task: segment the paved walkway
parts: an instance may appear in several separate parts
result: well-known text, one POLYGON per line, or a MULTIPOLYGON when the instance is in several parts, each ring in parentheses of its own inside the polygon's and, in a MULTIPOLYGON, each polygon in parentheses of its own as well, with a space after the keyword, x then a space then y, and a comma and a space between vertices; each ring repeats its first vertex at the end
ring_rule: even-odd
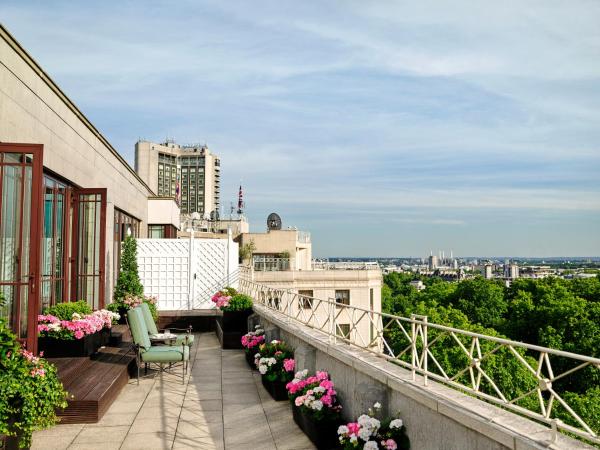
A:
POLYGON ((121 449, 212 449, 295 450, 314 449, 313 445, 293 421, 289 402, 275 402, 264 389, 256 372, 249 370, 242 351, 221 349, 214 333, 197 334, 193 349, 191 369, 184 385, 173 375, 156 374, 153 378, 142 379, 138 387, 135 378, 131 380, 101 420, 97 424, 75 425, 60 425, 34 434, 32 449, 100 449, 104 450, 121 449))

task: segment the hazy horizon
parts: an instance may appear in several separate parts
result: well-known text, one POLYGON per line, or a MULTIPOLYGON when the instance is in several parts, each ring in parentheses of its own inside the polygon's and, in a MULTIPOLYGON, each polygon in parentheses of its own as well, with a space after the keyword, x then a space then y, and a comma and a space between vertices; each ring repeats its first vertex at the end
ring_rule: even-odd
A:
POLYGON ((541 1, 379 3, 357 2, 291 2, 141 1, 88 3, 5 0, 0 7, 0 20, 133 167, 134 144, 140 138, 159 142, 170 136, 180 143, 202 142, 221 157, 223 216, 243 184, 251 231, 263 231, 268 213, 279 212, 285 226, 311 231, 314 255, 341 254, 392 256, 396 254, 428 255, 430 250, 453 248, 456 254, 522 254, 543 257, 600 253, 600 2, 580 0, 558 4, 541 1))

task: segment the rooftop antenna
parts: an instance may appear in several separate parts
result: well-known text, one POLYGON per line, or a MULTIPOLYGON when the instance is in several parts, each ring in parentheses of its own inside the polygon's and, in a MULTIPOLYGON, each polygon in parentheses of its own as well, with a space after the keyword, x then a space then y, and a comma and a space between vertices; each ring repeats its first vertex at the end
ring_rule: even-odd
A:
POLYGON ((238 208, 237 212, 239 216, 243 215, 245 204, 243 198, 243 192, 242 185, 240 184, 238 196, 238 208))

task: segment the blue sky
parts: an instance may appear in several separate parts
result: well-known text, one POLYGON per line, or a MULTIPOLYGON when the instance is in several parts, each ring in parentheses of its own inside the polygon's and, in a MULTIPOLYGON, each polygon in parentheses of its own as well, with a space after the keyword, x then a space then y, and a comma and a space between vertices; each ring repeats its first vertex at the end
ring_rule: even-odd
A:
POLYGON ((503 2, 359 1, 250 2, 244 1, 126 1, 80 2, 4 0, 0 6, 0 20, 116 147, 133 164, 133 148, 138 137, 159 141, 169 136, 180 142, 206 142, 222 159, 222 204, 234 201, 241 179, 246 195, 247 211, 253 230, 263 231, 268 213, 278 211, 286 225, 312 231, 315 256, 427 256, 431 249, 453 249, 457 255, 600 256, 600 1, 507 1, 503 2))

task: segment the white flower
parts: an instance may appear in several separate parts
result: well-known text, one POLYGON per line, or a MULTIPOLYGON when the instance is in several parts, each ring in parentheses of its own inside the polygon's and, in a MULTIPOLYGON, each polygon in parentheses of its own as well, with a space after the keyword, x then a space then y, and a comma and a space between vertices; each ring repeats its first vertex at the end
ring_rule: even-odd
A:
POLYGON ((271 344, 277 344, 281 341, 277 340, 273 340, 272 339, 271 344))
POLYGON ((365 450, 376 450, 378 449, 378 445, 376 441, 370 441, 366 442, 363 448, 365 450))
POLYGON ((266 374, 267 370, 268 370, 266 365, 260 365, 258 369, 261 374, 262 375, 266 374))
POLYGON ((72 320, 79 320, 81 319, 81 315, 75 312, 72 315, 72 320))
POLYGON ((356 443, 358 439, 357 440, 356 434, 355 436, 354 434, 350 436, 350 442, 352 443, 356 443))
POLYGON ((372 434, 370 429, 366 427, 361 427, 358 432, 358 437, 363 440, 368 442, 372 434))
POLYGON ((312 402, 312 409, 317 411, 321 411, 323 407, 323 403, 320 400, 316 400, 312 402))
POLYGON ((377 401, 374 405, 374 408, 377 410, 381 409, 381 404, 378 402, 377 401))
POLYGON ((348 427, 346 425, 342 425, 340 426, 339 426, 337 431, 338 435, 344 435, 348 433, 349 431, 348 427))
POLYGON ((56 331, 60 331, 62 328, 60 324, 61 323, 51 323, 53 324, 49 324, 48 327, 51 330, 56 331))
POLYGON ((313 389, 314 393, 324 393, 326 391, 325 388, 321 387, 322 386, 318 386, 313 389))
POLYGON ((403 421, 400 419, 395 419, 391 421, 389 426, 390 426, 391 429, 397 428, 401 428, 403 425, 403 421))
POLYGON ((309 370, 305 369, 304 370, 296 372, 295 377, 298 381, 304 379, 307 375, 309 370))

